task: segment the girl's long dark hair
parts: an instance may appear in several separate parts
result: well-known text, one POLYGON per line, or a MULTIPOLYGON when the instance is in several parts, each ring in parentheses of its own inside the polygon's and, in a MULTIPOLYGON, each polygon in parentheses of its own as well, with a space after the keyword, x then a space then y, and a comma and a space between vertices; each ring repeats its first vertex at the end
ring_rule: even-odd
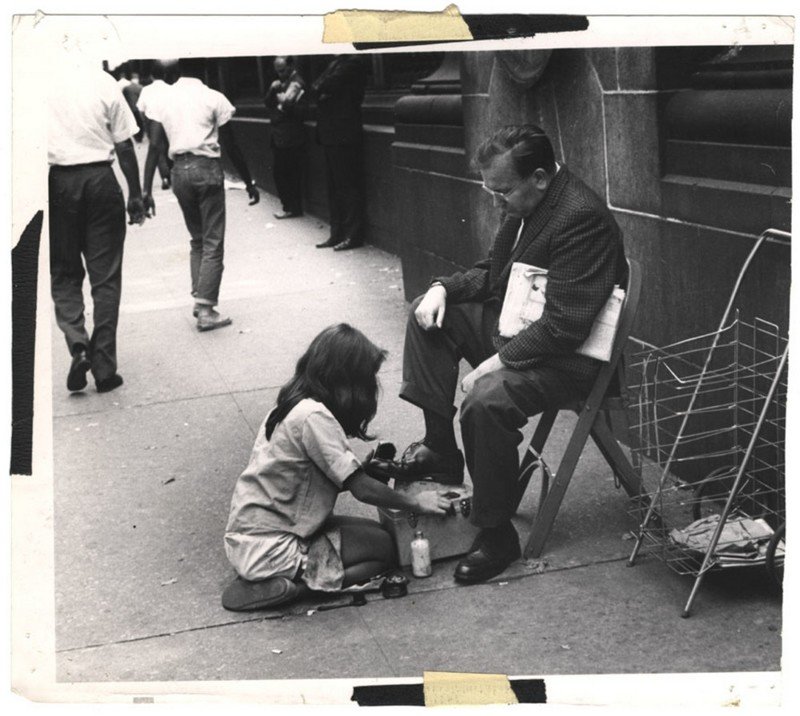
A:
POLYGON ((377 374, 387 354, 370 341, 362 332, 345 323, 341 323, 328 327, 315 337, 309 347, 297 363, 294 376, 281 388, 274 408, 266 421, 266 438, 270 439, 275 428, 302 399, 311 398, 324 404, 332 413, 348 436, 360 438, 366 440, 371 438, 366 431, 377 410, 378 385, 377 374))

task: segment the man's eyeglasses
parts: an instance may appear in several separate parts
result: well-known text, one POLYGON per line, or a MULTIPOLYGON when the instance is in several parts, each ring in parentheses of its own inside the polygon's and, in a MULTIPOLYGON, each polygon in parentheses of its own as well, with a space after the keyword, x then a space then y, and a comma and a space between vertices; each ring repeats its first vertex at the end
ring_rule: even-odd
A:
POLYGON ((515 184, 512 188, 505 191, 499 191, 491 189, 484 184, 481 184, 481 188, 493 197, 506 201, 510 198, 509 197, 530 177, 526 177, 515 184))

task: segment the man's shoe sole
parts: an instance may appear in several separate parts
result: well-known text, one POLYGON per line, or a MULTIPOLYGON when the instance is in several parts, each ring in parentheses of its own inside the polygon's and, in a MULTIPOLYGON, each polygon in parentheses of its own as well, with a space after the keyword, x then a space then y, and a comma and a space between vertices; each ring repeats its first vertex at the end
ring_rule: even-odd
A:
POLYGON ((222 320, 211 323, 202 324, 198 322, 197 327, 198 331, 204 332, 209 331, 228 326, 232 324, 232 319, 228 318, 222 320))
POLYGON ((441 473, 439 474, 432 474, 421 476, 414 476, 410 477, 400 476, 392 476, 395 481, 404 483, 424 481, 435 482, 443 485, 452 486, 459 486, 463 484, 464 480, 463 475, 459 477, 446 473, 441 473))
POLYGON ((369 476, 384 482, 392 479, 398 482, 406 483, 422 481, 436 482, 444 485, 457 486, 463 484, 464 479, 463 470, 460 476, 452 473, 426 473, 417 475, 411 474, 403 474, 399 464, 394 461, 377 458, 373 458, 364 463, 364 470, 369 476))

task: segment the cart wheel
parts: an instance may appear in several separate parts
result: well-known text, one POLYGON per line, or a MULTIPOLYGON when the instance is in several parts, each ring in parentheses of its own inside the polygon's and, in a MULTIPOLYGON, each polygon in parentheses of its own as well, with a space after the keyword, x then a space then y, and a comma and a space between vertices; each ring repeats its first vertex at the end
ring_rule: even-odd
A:
POLYGON ((783 567, 784 559, 782 555, 776 557, 776 553, 779 543, 783 541, 785 546, 785 523, 782 523, 775 531, 768 544, 765 556, 765 563, 768 573, 778 589, 781 590, 783 581, 783 567))
POLYGON ((713 514, 721 514, 729 493, 730 480, 718 479, 730 471, 730 467, 723 466, 712 471, 701 481, 695 489, 692 501, 692 517, 695 521, 713 514))

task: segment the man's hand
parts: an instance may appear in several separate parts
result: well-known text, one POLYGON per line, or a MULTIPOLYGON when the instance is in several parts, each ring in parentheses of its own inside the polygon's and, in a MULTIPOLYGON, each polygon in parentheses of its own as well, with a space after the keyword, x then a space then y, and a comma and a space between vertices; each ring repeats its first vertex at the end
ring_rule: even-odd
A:
POLYGON ((146 214, 142 197, 130 197, 127 203, 127 212, 129 216, 129 224, 134 224, 141 225, 145 223, 146 214))
POLYGON ((503 363, 500 359, 498 354, 494 354, 483 362, 466 376, 462 381, 461 386, 462 391, 466 393, 470 392, 476 380, 482 376, 491 372, 497 371, 503 367, 503 363))
POLYGON ((255 185, 251 183, 247 185, 247 192, 250 199, 249 205, 254 205, 259 203, 260 199, 260 195, 255 185))
POLYGON ((145 193, 143 196, 143 202, 146 213, 147 218, 155 217, 156 213, 156 207, 155 202, 151 194, 145 193))
POLYGON ((451 506, 451 501, 445 497, 443 492, 431 490, 419 493, 416 497, 417 506, 414 511, 421 514, 442 515, 446 515, 451 506))
POLYGON ((430 330, 434 328, 441 328, 443 323, 446 306, 446 290, 442 285, 438 284, 430 287, 415 311, 415 318, 419 326, 425 330, 430 330))

